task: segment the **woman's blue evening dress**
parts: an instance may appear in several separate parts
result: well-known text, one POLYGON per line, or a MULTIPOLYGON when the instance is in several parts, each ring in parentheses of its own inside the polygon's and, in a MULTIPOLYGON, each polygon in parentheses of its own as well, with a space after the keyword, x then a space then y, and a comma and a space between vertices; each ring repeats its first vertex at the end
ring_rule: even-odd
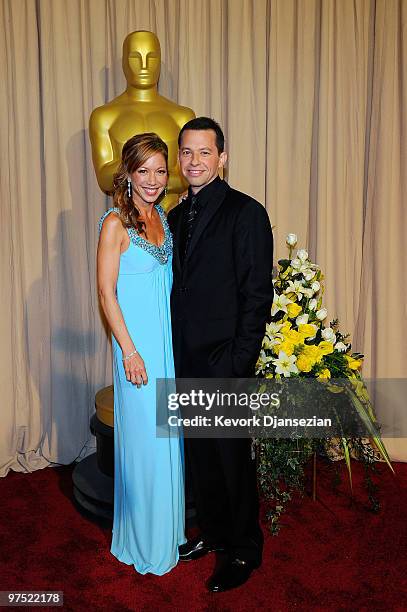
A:
MULTIPOLYGON (((172 283, 172 238, 162 207, 155 205, 163 225, 165 239, 162 247, 156 247, 139 236, 134 229, 127 229, 131 246, 121 255, 117 286, 117 298, 129 333, 146 366, 148 384, 139 388, 126 380, 122 359, 122 352, 116 340, 112 336, 114 391, 114 515, 111 551, 120 561, 133 565, 140 574, 151 573, 161 575, 172 569, 178 562, 178 546, 185 542, 184 527, 184 502, 183 445, 182 436, 156 437, 156 378, 175 378, 172 347, 170 304, 170 295, 172 283)), ((119 213, 118 209, 111 208, 102 216, 99 227, 110 213, 119 213)))

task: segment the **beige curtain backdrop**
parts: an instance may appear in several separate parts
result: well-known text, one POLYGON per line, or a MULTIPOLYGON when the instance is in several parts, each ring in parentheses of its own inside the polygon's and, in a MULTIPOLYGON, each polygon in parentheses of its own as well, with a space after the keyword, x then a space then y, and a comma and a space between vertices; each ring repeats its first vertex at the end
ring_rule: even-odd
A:
MULTIPOLYGON (((95 279, 95 257, 98 219, 109 203, 98 188, 92 167, 87 124, 91 111, 124 90, 125 83, 121 68, 121 48, 124 37, 135 29, 156 31, 162 46, 160 93, 203 114, 213 116, 224 126, 230 158, 226 178, 236 188, 248 192, 265 204, 275 227, 276 257, 285 255, 284 236, 293 231, 326 273, 326 302, 331 318, 339 316, 343 328, 353 334, 353 348, 366 353, 365 376, 407 378, 406 307, 405 289, 407 258, 403 240, 406 233, 407 2, 402 0, 0 0, 0 131, 1 248, 0 387, 0 475, 10 470, 31 471, 53 463, 68 463, 91 452, 94 444, 88 428, 96 390, 111 382, 110 346, 99 315, 95 279)), ((395 459, 407 459, 407 439, 387 442, 395 459)))

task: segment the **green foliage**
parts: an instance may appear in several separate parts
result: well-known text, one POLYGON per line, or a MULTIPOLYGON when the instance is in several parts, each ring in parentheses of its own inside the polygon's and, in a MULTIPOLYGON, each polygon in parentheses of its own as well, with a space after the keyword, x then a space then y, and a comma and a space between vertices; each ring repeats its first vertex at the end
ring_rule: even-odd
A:
MULTIPOLYGON (((280 519, 294 492, 302 493, 304 489, 304 469, 311 456, 316 453, 331 459, 343 458, 346 463, 351 491, 352 487, 351 457, 361 461, 365 469, 365 484, 368 494, 370 507, 374 512, 379 509, 375 486, 371 478, 375 463, 382 458, 392 470, 387 451, 379 435, 375 414, 360 373, 363 362, 363 355, 352 351, 349 335, 341 332, 337 318, 326 327, 327 311, 322 307, 323 283, 324 277, 318 265, 310 261, 307 251, 300 248, 293 259, 292 254, 297 242, 296 234, 288 234, 286 242, 289 252, 289 259, 280 259, 274 284, 275 294, 271 311, 271 321, 267 326, 256 368, 257 376, 276 380, 299 377, 316 379, 333 393, 345 391, 351 401, 346 406, 361 419, 370 440, 346 438, 341 427, 342 437, 326 440, 294 437, 289 439, 256 438, 259 480, 262 493, 268 504, 268 517, 272 533, 278 533, 280 519), (334 382, 342 379, 349 381, 349 385, 343 389, 334 382)), ((304 394, 301 401, 309 402, 304 394)))
MULTIPOLYGON (((380 506, 377 496, 378 487, 372 481, 371 475, 375 473, 375 463, 380 460, 380 455, 368 440, 351 438, 332 440, 303 438, 283 439, 255 439, 258 459, 258 479, 262 496, 267 504, 267 511, 266 515, 271 533, 275 535, 279 532, 281 518, 295 493, 302 495, 304 491, 305 481, 305 468, 315 454, 331 460, 341 452, 345 456, 345 447, 349 453, 349 462, 351 457, 360 461, 363 465, 365 473, 364 482, 369 502, 368 508, 373 512, 379 512, 380 506)), ((333 483, 335 487, 339 485, 340 479, 336 461, 332 464, 334 475, 333 483)))
POLYGON ((256 440, 259 460, 258 465, 258 475, 261 491, 268 505, 267 516, 270 523, 270 529, 273 534, 277 533, 280 527, 279 523, 280 518, 292 496, 293 491, 303 492, 304 486, 304 467, 312 453, 312 439, 276 439, 256 440))

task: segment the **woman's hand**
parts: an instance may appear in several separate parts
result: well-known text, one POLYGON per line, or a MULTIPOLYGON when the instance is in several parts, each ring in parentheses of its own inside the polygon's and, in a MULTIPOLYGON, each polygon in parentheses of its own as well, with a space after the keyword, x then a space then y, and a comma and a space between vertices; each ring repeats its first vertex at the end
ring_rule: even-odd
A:
POLYGON ((142 384, 146 385, 148 381, 148 378, 144 362, 142 358, 136 350, 134 354, 126 358, 123 355, 123 366, 125 370, 126 379, 133 384, 136 384, 139 389, 142 384))

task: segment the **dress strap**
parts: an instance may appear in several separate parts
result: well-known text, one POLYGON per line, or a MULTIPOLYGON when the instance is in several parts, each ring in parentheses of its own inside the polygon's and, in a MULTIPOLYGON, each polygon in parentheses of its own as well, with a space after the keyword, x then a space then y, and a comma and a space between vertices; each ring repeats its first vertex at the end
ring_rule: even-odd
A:
POLYGON ((165 235, 170 234, 170 232, 166 214, 164 210, 160 204, 156 204, 155 207, 160 217, 163 227, 165 235))
POLYGON ((120 215, 120 209, 117 207, 111 207, 103 214, 99 221, 98 228, 99 226, 99 232, 100 234, 103 224, 103 223, 107 216, 112 212, 116 213, 116 214, 120 215))

